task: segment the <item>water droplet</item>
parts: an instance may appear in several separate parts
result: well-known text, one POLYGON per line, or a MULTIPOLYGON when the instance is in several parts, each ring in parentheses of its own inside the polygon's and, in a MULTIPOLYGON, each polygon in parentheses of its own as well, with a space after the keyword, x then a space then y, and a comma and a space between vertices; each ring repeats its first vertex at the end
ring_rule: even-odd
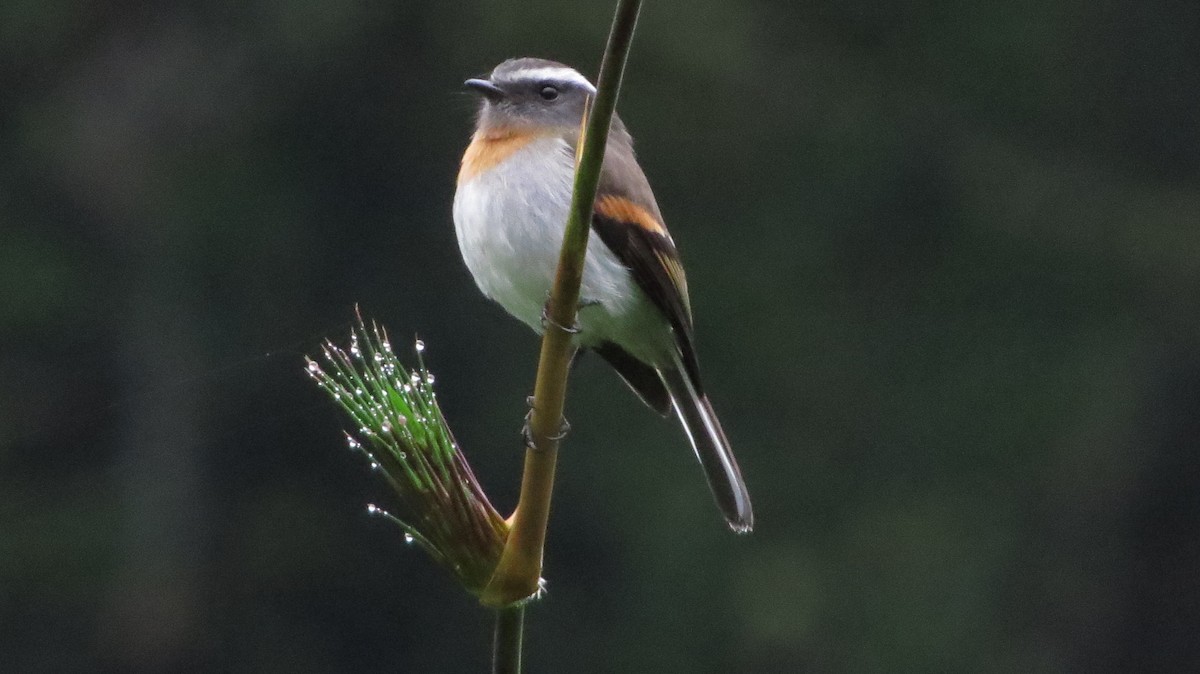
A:
POLYGON ((385 340, 386 341, 383 341, 381 345, 384 350, 388 353, 392 353, 392 350, 390 342, 385 340))
POLYGON ((421 380, 419 374, 416 372, 411 372, 410 378, 412 385, 416 386, 420 384, 421 380))
POLYGON ((430 385, 434 384, 435 380, 434 374, 430 373, 426 373, 426 377, 425 379, 426 383, 430 385))
POLYGON ((309 360, 307 366, 309 372, 315 373, 320 371, 320 365, 315 361, 309 360))
POLYGON ((371 470, 373 471, 377 471, 381 468, 380 464, 376 462, 372 462, 371 465, 371 470))
POLYGON ((374 515, 380 514, 382 512, 380 508, 373 504, 368 504, 367 509, 368 513, 374 515))
POLYGON ((404 537, 406 544, 412 544, 415 540, 414 536, 410 533, 405 532, 404 537))
POLYGON ((408 455, 404 452, 402 451, 398 453, 398 458, 402 460, 406 460, 407 456, 408 455))
POLYGON ((408 420, 405 416, 401 415, 397 415, 396 422, 403 426, 407 424, 408 420))
POLYGON ((419 339, 416 339, 414 347, 416 352, 421 354, 425 349, 425 345, 423 341, 419 339))
POLYGON ((381 426, 381 431, 386 434, 386 433, 390 433, 392 429, 390 424, 386 422, 384 422, 381 426))
POLYGON ((364 392, 362 388, 361 389, 360 387, 355 389, 355 395, 362 396, 364 392))

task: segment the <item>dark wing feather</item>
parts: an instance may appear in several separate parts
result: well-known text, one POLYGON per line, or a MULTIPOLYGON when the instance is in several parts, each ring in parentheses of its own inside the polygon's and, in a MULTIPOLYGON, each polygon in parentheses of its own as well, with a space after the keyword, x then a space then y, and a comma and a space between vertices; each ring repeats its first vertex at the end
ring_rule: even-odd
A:
POLYGON ((648 183, 634 156, 628 135, 614 128, 603 166, 593 219, 593 228, 598 236, 631 271, 635 280, 646 295, 662 312, 672 327, 684 367, 697 390, 702 393, 698 365, 693 344, 692 316, 684 272, 676 248, 667 231, 648 183))
POLYGON ((662 380, 654 368, 638 360, 616 344, 611 342, 605 342, 593 347, 594 351, 613 367, 630 388, 640 397, 645 404, 665 417, 671 412, 672 404, 669 394, 662 380))

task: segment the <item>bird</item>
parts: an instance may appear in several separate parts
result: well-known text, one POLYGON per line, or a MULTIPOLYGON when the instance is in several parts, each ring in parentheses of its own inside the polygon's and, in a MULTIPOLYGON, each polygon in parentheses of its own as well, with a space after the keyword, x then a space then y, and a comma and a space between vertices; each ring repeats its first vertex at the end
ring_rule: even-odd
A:
MULTIPOLYGON (((749 533, 755 520, 748 491, 729 443, 701 382, 687 282, 676 246, 668 232, 650 185, 634 154, 632 138, 619 116, 614 115, 601 171, 584 265, 573 345, 597 353, 649 407, 666 417, 674 410, 703 469, 717 505, 733 532, 749 533)), ((464 86, 480 96, 475 130, 461 160, 453 206, 455 230, 463 260, 482 293, 539 334, 545 330, 545 305, 554 277, 572 196, 576 151, 585 109, 597 88, 579 71, 556 61, 527 57, 505 60, 484 77, 465 80, 464 86)))

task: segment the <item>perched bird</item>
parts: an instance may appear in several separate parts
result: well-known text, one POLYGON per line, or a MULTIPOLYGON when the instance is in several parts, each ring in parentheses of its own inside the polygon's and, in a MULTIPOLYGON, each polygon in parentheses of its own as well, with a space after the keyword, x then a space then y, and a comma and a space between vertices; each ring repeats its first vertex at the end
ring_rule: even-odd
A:
MULTIPOLYGON (((666 417, 673 407, 701 463, 717 503, 734 532, 749 532, 754 524, 750 498, 733 453, 702 386, 693 339, 693 320, 683 268, 645 175, 636 160, 631 137, 620 119, 614 116, 601 173, 582 279, 575 345, 598 353, 650 407, 666 417)), ((482 96, 475 132, 462 160, 452 212, 463 260, 483 293, 539 333, 543 331, 543 311, 555 272, 572 195, 575 156, 585 104, 597 89, 578 71, 555 61, 523 57, 500 63, 486 79, 468 79, 464 85, 482 96)))

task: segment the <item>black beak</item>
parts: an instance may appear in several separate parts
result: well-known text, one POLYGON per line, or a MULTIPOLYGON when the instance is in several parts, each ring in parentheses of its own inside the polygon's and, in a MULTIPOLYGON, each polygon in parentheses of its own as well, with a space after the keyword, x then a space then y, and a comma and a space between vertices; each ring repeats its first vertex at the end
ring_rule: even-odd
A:
POLYGON ((464 86, 481 94, 490 100, 494 101, 504 97, 504 91, 489 80, 472 78, 465 81, 464 86))

